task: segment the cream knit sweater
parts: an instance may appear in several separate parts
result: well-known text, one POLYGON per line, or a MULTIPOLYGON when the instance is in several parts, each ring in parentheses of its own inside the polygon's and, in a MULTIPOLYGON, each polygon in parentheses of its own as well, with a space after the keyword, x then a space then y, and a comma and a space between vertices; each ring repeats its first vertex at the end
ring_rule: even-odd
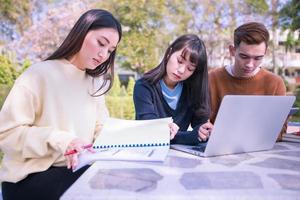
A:
POLYGON ((16 182, 22 180, 29 174, 46 170, 51 166, 65 166, 65 159, 63 155, 69 143, 75 138, 80 138, 87 143, 92 143, 95 138, 101 129, 103 118, 108 116, 107 109, 105 105, 104 96, 97 97, 93 97, 89 94, 99 87, 101 80, 96 80, 70 63, 66 59, 60 60, 52 60, 41 62, 30 67, 17 79, 4 104, 0 113, 0 148, 4 153, 4 157, 1 165, 0 174, 0 181, 16 182))

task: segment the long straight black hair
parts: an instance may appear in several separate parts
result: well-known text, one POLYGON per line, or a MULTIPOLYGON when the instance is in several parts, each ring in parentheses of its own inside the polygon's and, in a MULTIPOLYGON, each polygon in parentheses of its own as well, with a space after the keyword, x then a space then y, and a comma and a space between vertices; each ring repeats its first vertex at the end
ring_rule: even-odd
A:
MULTIPOLYGON (((105 10, 99 9, 93 9, 86 12, 80 17, 63 42, 57 50, 53 54, 49 56, 46 60, 59 59, 63 58, 68 59, 75 55, 81 48, 84 40, 86 36, 89 31, 104 28, 113 28, 118 32, 119 36, 119 41, 121 40, 122 34, 121 24, 119 22, 111 13, 105 10)), ((94 70, 88 69, 86 71, 86 73, 93 77, 98 77, 102 75, 106 75, 102 84, 91 96, 99 96, 104 94, 108 92, 112 86, 113 82, 114 74, 114 63, 116 52, 116 48, 110 55, 108 59, 103 63, 98 66, 94 70), (108 88, 100 94, 97 93, 104 88, 108 88), (109 83, 108 87, 105 86, 109 83)))
POLYGON ((143 78, 151 84, 155 84, 162 79, 167 74, 166 69, 167 64, 171 55, 175 52, 179 51, 183 49, 182 53, 184 58, 188 57, 190 62, 194 64, 196 68, 192 75, 186 80, 183 83, 187 89, 188 98, 188 102, 192 107, 195 112, 197 116, 205 116, 209 117, 210 113, 210 102, 208 82, 207 56, 206 52, 206 48, 204 43, 197 35, 193 34, 187 34, 179 37, 168 47, 160 64, 155 68, 151 70, 144 74, 143 78))

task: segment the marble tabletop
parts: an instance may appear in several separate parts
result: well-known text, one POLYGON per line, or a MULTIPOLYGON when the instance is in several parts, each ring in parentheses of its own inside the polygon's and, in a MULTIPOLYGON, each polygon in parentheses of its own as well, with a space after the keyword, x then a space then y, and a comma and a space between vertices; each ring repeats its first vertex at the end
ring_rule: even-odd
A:
POLYGON ((255 200, 300 199, 300 143, 294 143, 283 142, 275 144, 273 150, 207 158, 203 158, 174 150, 170 150, 164 163, 156 162, 133 162, 111 161, 97 161, 62 195, 61 200, 81 199, 87 200, 110 199, 114 200, 123 199, 204 199, 208 200, 212 199, 217 200, 222 199, 255 200))

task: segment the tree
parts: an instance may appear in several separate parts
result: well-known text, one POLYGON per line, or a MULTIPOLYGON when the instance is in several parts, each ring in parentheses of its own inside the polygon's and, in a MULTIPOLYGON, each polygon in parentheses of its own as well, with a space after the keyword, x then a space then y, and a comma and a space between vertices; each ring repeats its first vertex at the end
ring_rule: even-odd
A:
POLYGON ((169 34, 183 29, 182 24, 187 24, 186 20, 190 14, 184 11, 185 0, 177 0, 173 1, 169 0, 157 0, 153 1, 139 0, 112 0, 110 1, 103 1, 99 3, 99 7, 110 10, 120 21, 123 27, 123 37, 119 47, 118 52, 121 57, 119 61, 122 67, 129 68, 141 73, 142 73, 156 66, 171 38, 169 34), (177 16, 177 24, 181 24, 181 28, 175 24, 174 24, 177 16))
MULTIPOLYGON (((295 31, 300 29, 300 17, 299 13, 300 9, 300 1, 298 0, 291 0, 283 6, 280 11, 280 16, 281 24, 282 24, 284 28, 289 29, 292 31, 295 31)), ((300 37, 299 38, 300 40, 300 37)))
POLYGON ((250 13, 257 13, 265 15, 269 8, 269 7, 266 1, 264 0, 245 0, 245 2, 247 5, 247 7, 246 7, 250 13))
POLYGON ((1 17, 2 19, 6 19, 17 26, 18 31, 23 32, 32 22, 31 17, 31 13, 33 6, 33 5, 32 1, 28 0, 24 0, 20 1, 16 0, 0 0, 0 9, 1 17))
POLYGON ((300 17, 299 13, 300 7, 300 1, 296 0, 291 0, 282 7, 280 11, 279 16, 280 22, 284 29, 289 31, 287 38, 284 44, 286 52, 287 52, 295 47, 295 46, 300 45, 300 17), (295 38, 293 33, 298 30, 298 36, 296 37, 295 38))
POLYGON ((26 29, 23 33, 20 39, 12 42, 7 45, 2 49, 7 49, 11 51, 15 51, 18 60, 22 62, 26 58, 31 60, 34 63, 43 60, 49 56, 59 46, 79 17, 82 13, 90 8, 91 4, 86 1, 90 0, 73 0, 71 4, 67 1, 60 4, 59 7, 49 8, 42 18, 34 24, 26 29))

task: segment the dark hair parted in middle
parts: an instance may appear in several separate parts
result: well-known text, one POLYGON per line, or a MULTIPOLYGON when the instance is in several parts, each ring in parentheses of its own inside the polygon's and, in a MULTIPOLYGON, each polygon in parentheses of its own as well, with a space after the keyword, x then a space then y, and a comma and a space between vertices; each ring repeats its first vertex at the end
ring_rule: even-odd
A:
MULTIPOLYGON (((75 24, 66 38, 57 50, 53 54, 49 56, 46 60, 59 59, 63 58, 68 59, 75 55, 81 48, 84 40, 86 36, 89 31, 104 28, 111 28, 117 31, 119 35, 119 41, 121 40, 122 34, 121 24, 119 22, 111 13, 105 10, 99 9, 92 9, 83 14, 78 20, 75 24)), ((107 74, 109 72, 110 76, 105 77, 105 79, 102 85, 94 94, 95 94, 106 86, 106 85, 109 80, 109 87, 100 95, 104 94, 112 87, 114 74, 114 63, 116 52, 116 48, 110 55, 108 59, 103 63, 93 70, 89 69, 86 70, 86 73, 93 77, 95 77, 107 74)), ((94 96, 99 96, 98 94, 94 96)))
POLYGON ((192 105, 193 109, 197 115, 203 115, 209 117, 210 113, 208 78, 207 59, 206 48, 204 43, 197 35, 193 34, 187 34, 179 37, 168 47, 161 62, 158 66, 144 74, 143 78, 151 84, 155 84, 163 78, 167 74, 166 69, 167 64, 171 55, 175 52, 179 51, 183 49, 182 53, 182 57, 189 61, 197 67, 193 73, 187 80, 182 82, 187 89, 188 95, 188 102, 192 105))

